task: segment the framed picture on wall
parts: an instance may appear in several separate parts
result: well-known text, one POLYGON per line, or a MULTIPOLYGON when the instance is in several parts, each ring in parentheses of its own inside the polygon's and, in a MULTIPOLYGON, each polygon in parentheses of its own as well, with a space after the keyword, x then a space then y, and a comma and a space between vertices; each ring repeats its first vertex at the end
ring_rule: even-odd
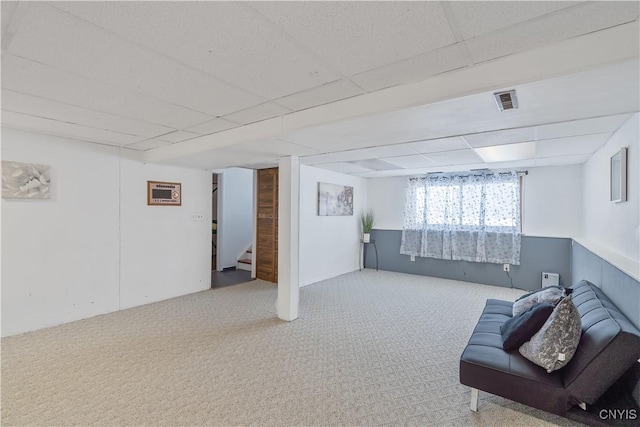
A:
POLYGON ((353 215, 353 187, 341 185, 318 182, 318 216, 348 216, 353 215))
POLYGON ((627 201, 627 147, 623 147, 610 158, 610 201, 618 203, 627 201))

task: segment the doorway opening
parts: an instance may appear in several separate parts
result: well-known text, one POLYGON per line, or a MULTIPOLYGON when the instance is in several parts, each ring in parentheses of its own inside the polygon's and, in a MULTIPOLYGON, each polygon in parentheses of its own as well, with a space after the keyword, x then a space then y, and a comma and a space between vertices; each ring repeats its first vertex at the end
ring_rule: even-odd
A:
POLYGON ((254 171, 242 168, 228 168, 212 174, 212 263, 211 288, 215 289, 245 282, 252 280, 253 260, 253 217, 254 171))

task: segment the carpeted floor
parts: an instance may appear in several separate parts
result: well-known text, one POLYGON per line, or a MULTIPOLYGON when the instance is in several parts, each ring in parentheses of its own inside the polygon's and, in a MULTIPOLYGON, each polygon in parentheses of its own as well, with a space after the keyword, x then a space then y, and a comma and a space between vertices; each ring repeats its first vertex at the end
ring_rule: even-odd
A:
POLYGON ((17 336, 2 339, 2 425, 258 425, 279 426, 302 425, 527 425, 575 425, 571 421, 481 392, 478 413, 469 412, 469 389, 458 382, 458 360, 487 298, 514 299, 523 292, 505 288, 366 269, 302 288, 299 320, 284 323, 275 317, 276 286, 259 281, 203 292, 17 336))

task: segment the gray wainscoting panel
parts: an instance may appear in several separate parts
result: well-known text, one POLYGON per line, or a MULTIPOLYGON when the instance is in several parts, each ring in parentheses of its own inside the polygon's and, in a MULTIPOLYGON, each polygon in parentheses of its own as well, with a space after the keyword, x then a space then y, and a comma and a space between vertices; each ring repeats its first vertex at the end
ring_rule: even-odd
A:
POLYGON ((625 315, 636 327, 640 328, 640 283, 636 280, 578 243, 574 241, 572 247, 572 257, 573 285, 582 280, 586 280, 601 288, 609 298, 625 315))
MULTIPOLYGON (((478 283, 509 287, 511 283, 501 264, 467 262, 416 257, 415 261, 411 262, 409 256, 400 254, 401 230, 373 230, 372 237, 375 241, 379 258, 379 269, 384 270, 473 282, 478 283)), ((512 264, 510 274, 513 279, 513 287, 528 290, 541 289, 541 272, 559 273, 561 284, 568 285, 572 283, 571 272, 571 239, 563 238, 550 238, 523 236, 521 250, 521 263, 518 267, 512 264)), ((366 267, 375 269, 375 255, 372 245, 367 245, 366 258, 366 267)))

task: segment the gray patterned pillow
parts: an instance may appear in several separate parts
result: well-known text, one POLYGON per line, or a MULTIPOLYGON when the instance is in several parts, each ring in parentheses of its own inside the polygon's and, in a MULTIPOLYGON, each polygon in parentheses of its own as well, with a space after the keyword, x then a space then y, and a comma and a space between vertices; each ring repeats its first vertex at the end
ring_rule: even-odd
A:
POLYGON ((536 304, 543 302, 554 304, 558 303, 565 295, 564 288, 554 287, 549 287, 532 293, 514 302, 513 307, 513 317, 520 315, 536 304))
POLYGON ((571 300, 571 296, 567 296, 559 302, 550 316, 540 330, 532 336, 530 340, 522 345, 519 349, 521 355, 549 372, 562 368, 571 360, 577 348, 581 335, 581 319, 577 309, 571 300))

